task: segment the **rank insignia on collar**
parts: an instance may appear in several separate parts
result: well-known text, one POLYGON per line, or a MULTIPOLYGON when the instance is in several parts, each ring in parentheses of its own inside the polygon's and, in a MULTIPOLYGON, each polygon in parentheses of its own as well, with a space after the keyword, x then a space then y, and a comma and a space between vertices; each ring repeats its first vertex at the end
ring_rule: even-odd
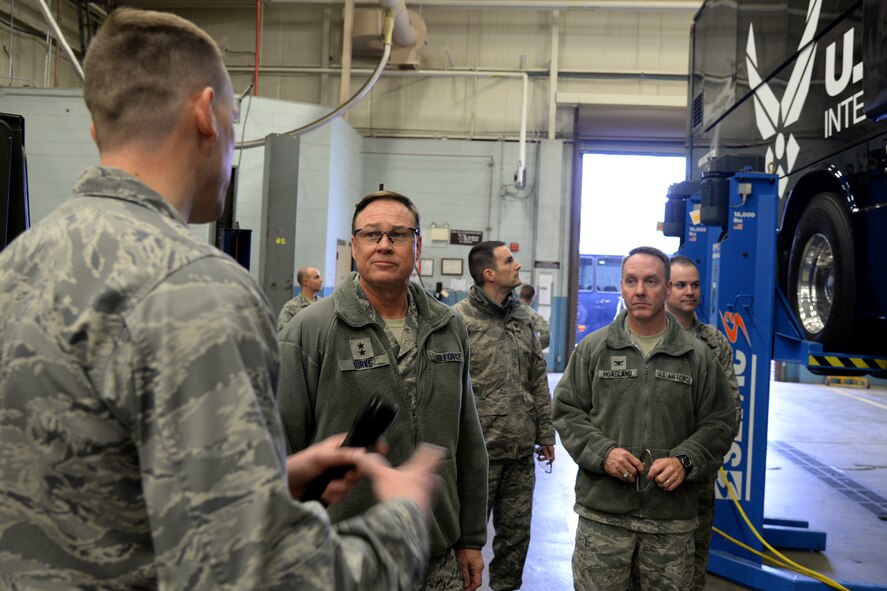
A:
POLYGON ((350 345, 352 358, 356 360, 374 357, 374 353, 371 340, 370 338, 361 338, 359 339, 350 339, 350 345))

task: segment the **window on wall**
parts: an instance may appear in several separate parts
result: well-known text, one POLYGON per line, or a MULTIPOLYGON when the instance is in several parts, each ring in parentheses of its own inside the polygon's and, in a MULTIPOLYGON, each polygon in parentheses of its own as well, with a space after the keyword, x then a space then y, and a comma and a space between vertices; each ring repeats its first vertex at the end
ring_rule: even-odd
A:
POLYGON ((585 153, 582 163, 581 219, 580 224, 580 254, 600 254, 623 255, 633 248, 642 245, 653 246, 670 255, 679 248, 679 238, 665 237, 657 228, 657 223, 662 221, 668 186, 685 178, 685 157, 585 153))

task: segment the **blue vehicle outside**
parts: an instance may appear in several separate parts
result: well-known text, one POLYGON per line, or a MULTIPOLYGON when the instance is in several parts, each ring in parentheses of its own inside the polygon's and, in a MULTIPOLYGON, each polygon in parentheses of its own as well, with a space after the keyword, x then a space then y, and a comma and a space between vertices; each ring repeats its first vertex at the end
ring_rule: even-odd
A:
POLYGON ((576 333, 576 343, 592 332, 609 324, 616 315, 620 299, 620 285, 622 256, 614 255, 582 254, 580 258, 576 333))

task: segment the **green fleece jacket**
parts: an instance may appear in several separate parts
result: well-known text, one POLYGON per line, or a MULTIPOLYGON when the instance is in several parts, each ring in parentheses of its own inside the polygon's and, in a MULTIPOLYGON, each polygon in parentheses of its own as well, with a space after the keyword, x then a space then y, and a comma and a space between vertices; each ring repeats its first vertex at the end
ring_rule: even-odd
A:
POLYGON ((576 504, 593 511, 661 520, 688 519, 696 516, 697 482, 714 466, 719 464, 730 447, 736 418, 729 384, 715 357, 705 344, 686 332, 670 314, 667 332, 646 360, 624 326, 625 311, 609 325, 585 337, 576 348, 554 393, 553 420, 564 446, 580 467, 576 483, 576 504), (641 495, 636 492, 635 484, 621 481, 604 472, 602 465, 608 453, 616 447, 624 448, 638 457, 648 448, 656 459, 685 453, 694 464, 686 482, 670 493, 654 486, 641 495))
MULTIPOLYGON (((439 469, 444 482, 435 505, 432 526, 432 554, 452 548, 482 548, 486 541, 487 455, 474 401, 469 374, 470 357, 466 329, 459 316, 412 283, 409 288, 419 316, 416 398, 415 406, 398 371, 396 357, 381 326, 375 323, 359 300, 351 275, 336 288, 332 296, 321 300, 302 311, 280 332, 281 376, 279 403, 289 454, 334 434, 348 431, 356 414, 372 396, 378 394, 401 409, 399 415, 384 436, 390 447, 386 458, 395 466, 407 461, 421 441, 444 447, 447 456, 439 469), (363 352, 370 351, 370 359, 361 358, 354 349, 360 341, 363 352)), ((337 522, 362 513, 378 502, 365 479, 340 503, 328 508, 332 519, 337 522)))

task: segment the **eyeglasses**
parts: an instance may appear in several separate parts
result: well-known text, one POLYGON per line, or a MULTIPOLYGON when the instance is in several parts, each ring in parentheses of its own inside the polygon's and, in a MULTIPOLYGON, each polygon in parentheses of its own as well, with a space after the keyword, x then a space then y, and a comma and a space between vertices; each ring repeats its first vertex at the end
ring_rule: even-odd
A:
POLYGON ((395 227, 387 232, 372 228, 362 228, 353 230, 352 234, 357 241, 362 244, 367 245, 379 244, 386 235, 390 243, 396 245, 401 245, 409 243, 419 235, 419 229, 415 227, 395 227))
POLYGON ((646 478, 655 459, 654 455, 649 449, 645 449, 642 453, 639 459, 643 462, 645 468, 643 474, 638 474, 636 477, 636 487, 637 493, 643 493, 650 489, 655 482, 656 481, 646 478))

